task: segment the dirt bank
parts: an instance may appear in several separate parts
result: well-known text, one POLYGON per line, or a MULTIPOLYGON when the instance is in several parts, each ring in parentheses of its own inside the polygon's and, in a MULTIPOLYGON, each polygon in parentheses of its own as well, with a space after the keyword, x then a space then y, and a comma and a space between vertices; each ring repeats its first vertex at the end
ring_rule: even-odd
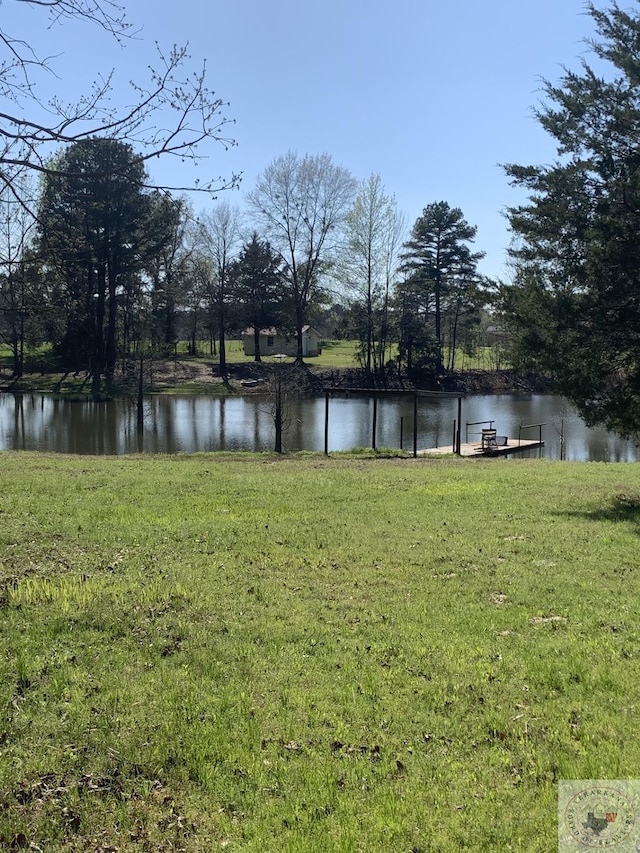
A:
MULTIPOLYGON (((327 388, 347 391, 351 389, 390 390, 428 390, 455 391, 467 394, 514 393, 544 393, 550 391, 550 382, 537 375, 523 375, 510 371, 471 371, 438 377, 430 373, 399 374, 395 372, 383 378, 376 378, 357 368, 327 370, 308 364, 297 366, 291 363, 275 364, 249 362, 228 364, 225 377, 221 375, 218 364, 199 358, 181 357, 145 362, 143 388, 145 393, 169 393, 257 395, 270 394, 275 377, 280 377, 290 390, 302 396, 318 396, 327 388)), ((48 391, 64 395, 90 396, 92 389, 91 375, 84 373, 26 373, 17 381, 8 371, 0 372, 0 390, 17 392, 48 391)), ((123 396, 137 393, 139 381, 139 365, 132 362, 120 368, 108 389, 103 385, 100 390, 110 396, 123 396)))

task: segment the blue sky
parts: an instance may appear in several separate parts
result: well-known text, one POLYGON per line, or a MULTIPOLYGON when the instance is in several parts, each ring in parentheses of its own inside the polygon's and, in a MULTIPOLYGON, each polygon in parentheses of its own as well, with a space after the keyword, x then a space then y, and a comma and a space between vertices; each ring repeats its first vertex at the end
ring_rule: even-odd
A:
MULTIPOLYGON (((165 47, 188 42, 195 67, 206 58, 210 85, 230 105, 224 112, 237 123, 229 130, 239 145, 228 152, 213 147, 197 172, 203 177, 243 172, 241 190, 227 195, 237 205, 270 161, 290 149, 302 154, 327 152, 360 180, 376 171, 411 226, 426 204, 440 200, 461 208, 467 220, 479 228, 475 248, 487 254, 479 269, 489 276, 509 277, 504 258, 510 235, 502 211, 522 198, 509 186, 499 163, 549 163, 555 154, 552 142, 536 124, 531 111, 540 97, 540 78, 558 79, 562 64, 576 68, 593 29, 582 0, 408 0, 382 4, 379 0, 325 0, 321 3, 296 0, 227 0, 185 0, 163 3, 152 0, 123 0, 129 21, 143 30, 121 50, 93 27, 66 24, 41 33, 42 11, 6 0, 1 5, 4 29, 27 36, 52 55, 58 76, 44 81, 42 86, 71 101, 99 74, 115 68, 117 84, 141 78, 154 58, 154 41, 165 47)), ((156 180, 184 185, 192 175, 191 167, 167 160, 150 168, 156 180)), ((197 209, 210 204, 202 197, 195 202, 197 209)))

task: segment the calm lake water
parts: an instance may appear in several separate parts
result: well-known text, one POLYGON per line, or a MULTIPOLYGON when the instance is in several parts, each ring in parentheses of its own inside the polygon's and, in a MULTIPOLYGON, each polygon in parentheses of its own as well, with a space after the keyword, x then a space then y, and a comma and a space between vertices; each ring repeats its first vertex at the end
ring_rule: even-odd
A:
MULTIPOLYGON (((151 396, 144 401, 144 429, 138 433, 135 402, 126 399, 100 403, 56 400, 46 394, 0 394, 0 448, 98 455, 139 453, 185 453, 221 450, 273 450, 274 428, 269 403, 252 397, 226 399, 188 396, 151 396)), ((565 459, 577 461, 640 461, 640 450, 634 442, 624 441, 601 429, 588 429, 565 399, 549 395, 509 395, 469 396, 462 401, 462 442, 465 438, 465 423, 494 419, 498 433, 517 438, 519 425, 543 423, 544 448, 529 453, 559 460, 562 422, 566 441, 565 459)), ((329 451, 372 446, 373 401, 367 398, 331 399, 329 414, 329 451)), ((325 399, 296 401, 290 408, 284 442, 286 450, 324 450, 325 399)), ((381 398, 378 403, 376 442, 378 447, 401 447, 401 424, 405 449, 413 448, 413 397, 381 398)), ((418 450, 451 444, 457 409, 456 400, 421 398, 418 405, 418 450)), ((476 439, 480 426, 469 426, 469 440, 476 439)), ((538 430, 531 430, 522 436, 536 438, 538 430)))

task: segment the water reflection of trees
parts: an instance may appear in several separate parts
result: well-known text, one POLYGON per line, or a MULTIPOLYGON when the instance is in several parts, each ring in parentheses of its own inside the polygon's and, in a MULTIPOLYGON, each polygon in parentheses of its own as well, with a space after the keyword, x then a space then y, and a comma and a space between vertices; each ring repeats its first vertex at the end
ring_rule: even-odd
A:
MULTIPOLYGON (((218 450, 273 450, 274 424, 269 408, 256 398, 228 398, 156 396, 144 398, 143 435, 138 434, 135 400, 121 400, 98 403, 90 401, 74 402, 56 399, 45 394, 17 395, 0 394, 0 447, 5 449, 36 450, 88 454, 204 452, 218 450)), ((493 417, 502 434, 517 436, 519 423, 546 422, 544 457, 560 458, 559 436, 553 426, 563 404, 561 398, 526 398, 488 397, 468 397, 464 402, 463 423, 493 417)), ((568 460, 639 461, 640 453, 638 447, 602 430, 588 430, 580 419, 570 412, 565 421, 568 460)), ((329 447, 334 451, 371 445, 373 403, 367 397, 331 400, 329 427, 329 447)), ((294 451, 302 449, 322 451, 324 447, 324 399, 292 400, 290 422, 284 438, 285 449, 294 451)), ((403 417, 406 449, 413 427, 412 402, 401 398, 379 400, 376 438, 378 447, 398 447, 400 443, 400 424, 403 417)), ((454 409, 449 403, 431 400, 420 404, 418 416, 418 446, 422 448, 451 443, 454 409)))

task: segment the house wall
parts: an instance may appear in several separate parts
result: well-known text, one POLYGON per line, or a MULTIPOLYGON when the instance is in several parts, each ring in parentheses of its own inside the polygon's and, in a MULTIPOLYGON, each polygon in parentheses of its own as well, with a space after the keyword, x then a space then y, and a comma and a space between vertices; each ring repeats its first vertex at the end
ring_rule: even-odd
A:
MULTIPOLYGON (((287 338, 278 334, 274 335, 260 334, 260 350, 261 356, 275 355, 281 353, 295 356, 297 351, 297 344, 295 338, 287 338)), ((253 333, 243 335, 243 347, 246 355, 255 355, 255 345, 253 333)))
POLYGON ((307 331, 303 331, 302 341, 303 345, 303 356, 318 356, 319 336, 312 328, 307 331))
MULTIPOLYGON (((260 352, 262 357, 282 353, 292 356, 297 355, 297 340, 295 335, 287 337, 276 334, 272 335, 260 333, 260 352)), ((304 328, 302 337, 303 357, 310 357, 318 355, 319 341, 319 335, 312 327, 304 328)), ((245 355, 255 355, 254 336, 252 331, 243 335, 243 347, 245 355)))

